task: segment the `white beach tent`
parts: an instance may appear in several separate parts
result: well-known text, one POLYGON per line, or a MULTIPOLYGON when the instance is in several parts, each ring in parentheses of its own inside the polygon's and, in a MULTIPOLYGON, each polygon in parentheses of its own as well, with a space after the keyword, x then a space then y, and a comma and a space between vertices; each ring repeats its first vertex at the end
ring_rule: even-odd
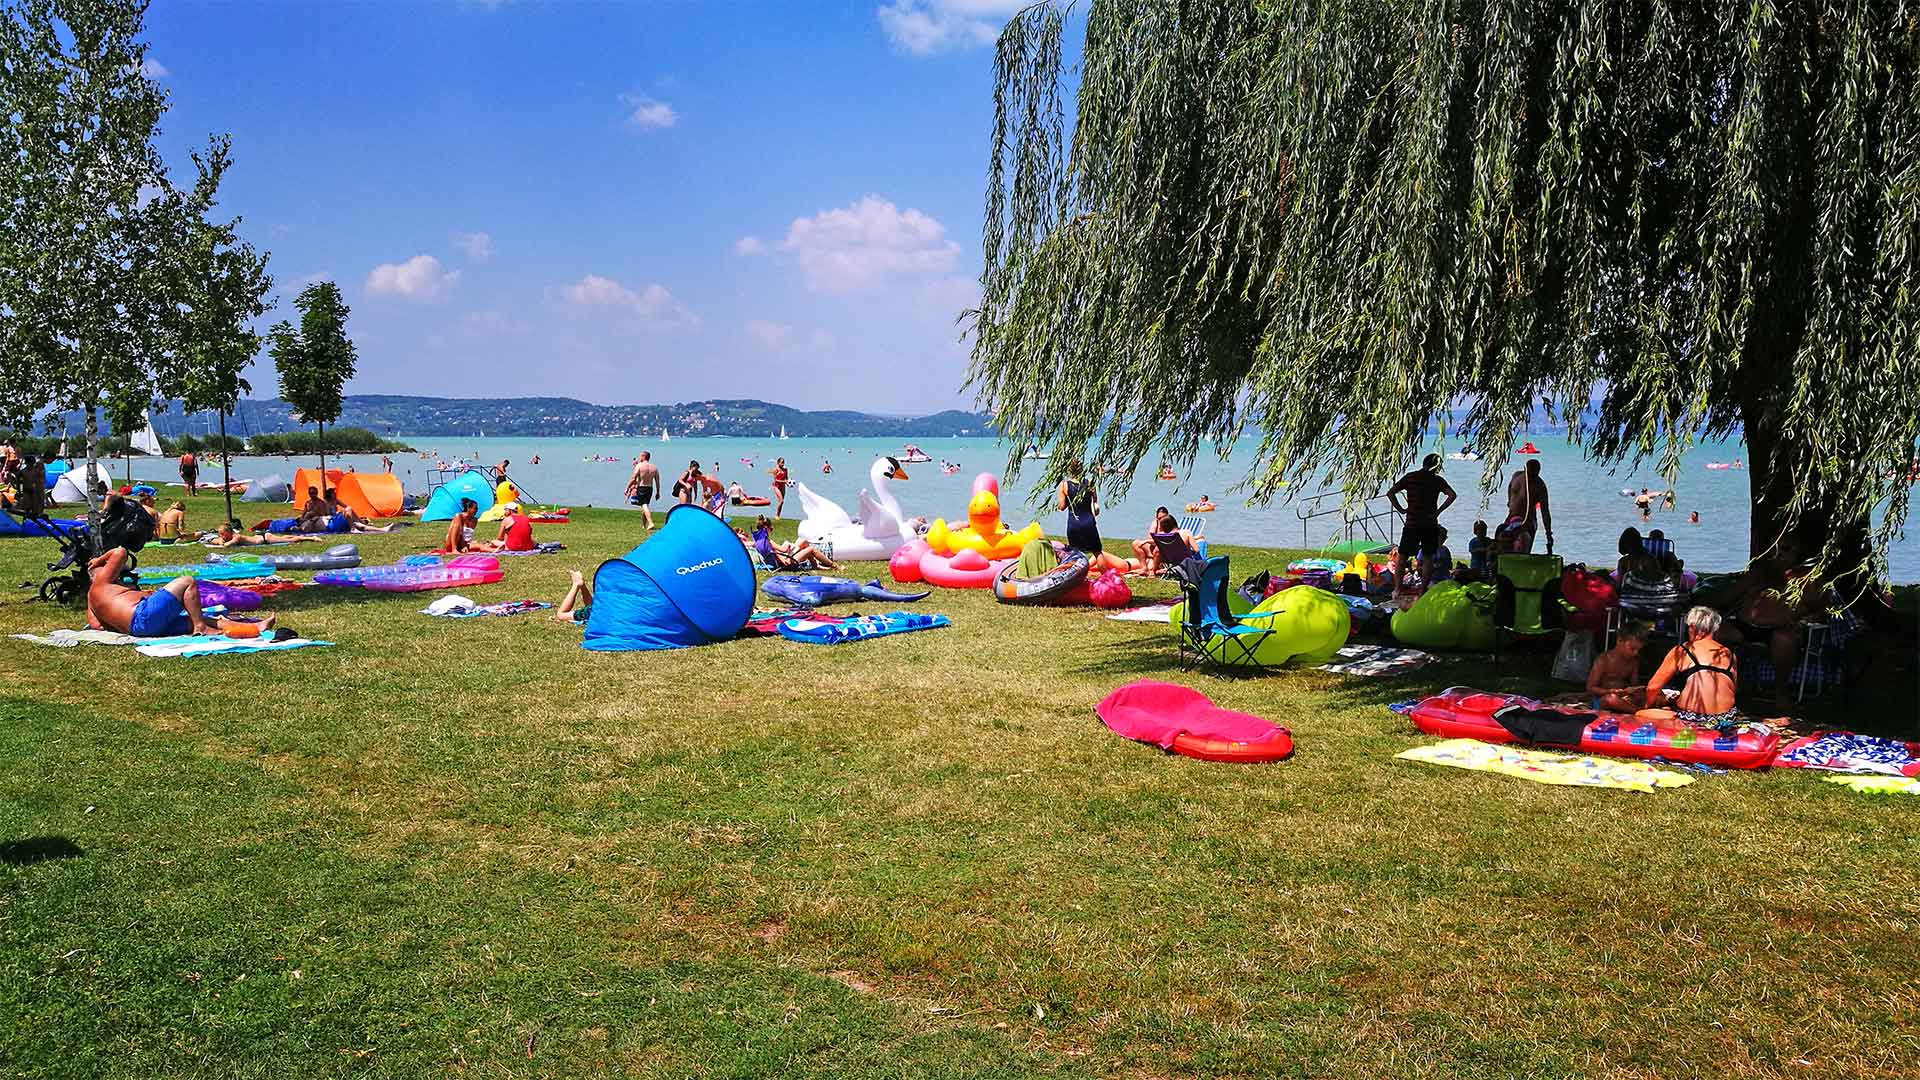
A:
MULTIPOLYGON (((82 463, 60 475, 51 492, 51 498, 58 504, 85 504, 91 502, 82 486, 86 465, 82 463)), ((111 489, 115 483, 103 462, 96 461, 94 467, 96 476, 101 484, 111 489)))

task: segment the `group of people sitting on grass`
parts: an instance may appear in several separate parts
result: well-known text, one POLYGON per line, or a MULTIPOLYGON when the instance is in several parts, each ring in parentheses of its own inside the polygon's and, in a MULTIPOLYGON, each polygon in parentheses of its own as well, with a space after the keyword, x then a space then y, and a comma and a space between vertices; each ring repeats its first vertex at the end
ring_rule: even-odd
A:
POLYGON ((459 510, 451 520, 440 550, 447 554, 502 552, 524 552, 537 550, 531 519, 518 503, 506 503, 496 536, 491 540, 475 540, 480 514, 477 502, 470 498, 463 498, 459 510))

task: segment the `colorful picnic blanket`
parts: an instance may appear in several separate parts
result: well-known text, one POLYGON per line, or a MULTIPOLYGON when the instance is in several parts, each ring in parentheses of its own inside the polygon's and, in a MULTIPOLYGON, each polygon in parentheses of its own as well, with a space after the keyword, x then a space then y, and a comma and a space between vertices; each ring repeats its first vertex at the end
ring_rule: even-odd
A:
POLYGON ((1494 745, 1471 739, 1452 739, 1436 744, 1411 748, 1396 755, 1400 759, 1464 769, 1497 773, 1548 785, 1597 787, 1651 793, 1658 789, 1683 786, 1693 783, 1695 778, 1638 761, 1562 754, 1509 745, 1494 745))
POLYGON ((482 605, 457 594, 442 597, 421 610, 422 614, 441 617, 464 618, 517 615, 552 608, 550 603, 529 599, 500 602, 482 605))
POLYGON ((1920 743, 1910 742, 1839 731, 1817 731, 1812 734, 1789 743, 1781 749, 1774 761, 1775 766, 1805 768, 1848 773, 1867 773, 1920 778, 1920 743))
POLYGON ((1363 677, 1375 677, 1399 675, 1419 668, 1436 659, 1433 655, 1422 650, 1381 645, 1349 645, 1338 649, 1335 660, 1319 666, 1323 670, 1363 677))
POLYGON ((1822 778, 1827 782, 1843 785, 1859 793, 1889 795, 1895 794, 1920 795, 1920 779, 1878 775, 1874 776, 1829 776, 1822 778))
POLYGON ((565 550, 565 545, 558 541, 548 541, 546 542, 538 542, 533 549, 524 551, 502 550, 491 553, 501 556, 511 556, 542 555, 555 553, 565 550))

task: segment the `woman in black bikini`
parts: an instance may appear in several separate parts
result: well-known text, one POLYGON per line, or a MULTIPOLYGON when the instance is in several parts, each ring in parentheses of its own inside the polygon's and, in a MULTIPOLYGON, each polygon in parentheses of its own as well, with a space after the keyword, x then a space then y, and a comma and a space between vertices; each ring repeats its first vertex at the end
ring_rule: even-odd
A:
POLYGON ((1687 641, 1670 650, 1647 687, 1647 708, 1658 708, 1664 704, 1662 688, 1675 679, 1680 681, 1679 695, 1672 703, 1676 718, 1689 724, 1721 728, 1737 721, 1736 693, 1738 684, 1738 664, 1733 652, 1715 638, 1722 625, 1721 615, 1709 608, 1697 606, 1688 611, 1685 620, 1687 641))

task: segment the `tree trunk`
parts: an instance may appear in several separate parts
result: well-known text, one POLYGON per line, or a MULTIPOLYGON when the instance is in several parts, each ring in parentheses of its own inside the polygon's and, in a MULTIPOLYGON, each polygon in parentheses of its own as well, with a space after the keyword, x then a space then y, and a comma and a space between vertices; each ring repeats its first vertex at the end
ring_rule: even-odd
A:
POLYGON ((88 403, 84 424, 84 436, 86 447, 86 458, 82 489, 89 497, 87 516, 91 530, 97 534, 99 524, 98 501, 105 493, 105 486, 96 480, 97 461, 98 423, 93 403, 88 403))
POLYGON ((326 477, 324 433, 325 429, 324 422, 319 422, 318 427, 318 437, 320 473, 323 495, 326 484, 326 477))
POLYGON ((227 449, 227 443, 225 423, 226 413, 219 411, 219 445, 222 458, 225 495, 226 520, 230 522, 235 518, 232 512, 232 493, 231 456, 227 449))

